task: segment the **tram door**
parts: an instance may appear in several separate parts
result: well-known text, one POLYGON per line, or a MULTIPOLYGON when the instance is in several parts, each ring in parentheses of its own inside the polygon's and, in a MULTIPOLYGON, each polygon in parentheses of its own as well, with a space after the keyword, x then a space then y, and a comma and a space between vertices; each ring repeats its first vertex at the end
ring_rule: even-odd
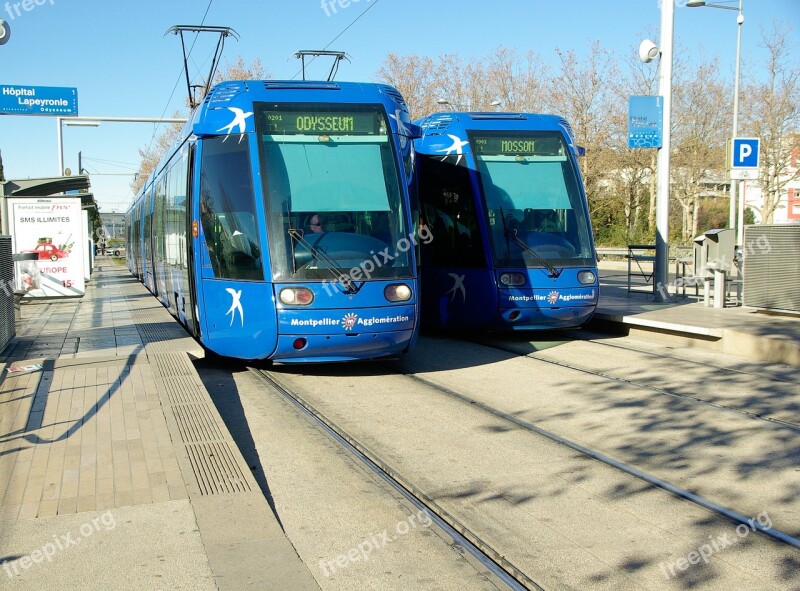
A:
POLYGON ((194 204, 193 239, 194 267, 199 284, 197 290, 202 342, 218 354, 249 358, 263 358, 271 355, 277 344, 277 320, 271 285, 265 279, 260 222, 264 217, 263 201, 255 199, 249 142, 226 141, 225 136, 206 138, 200 141, 198 159, 200 174, 195 175, 198 203, 194 204))

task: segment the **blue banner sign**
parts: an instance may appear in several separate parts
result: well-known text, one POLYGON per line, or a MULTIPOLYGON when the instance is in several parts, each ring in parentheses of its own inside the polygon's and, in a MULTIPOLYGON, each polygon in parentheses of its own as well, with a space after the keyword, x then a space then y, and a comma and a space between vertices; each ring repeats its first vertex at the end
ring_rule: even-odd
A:
POLYGON ((77 88, 63 87, 50 87, 7 85, 0 85, 0 115, 78 116, 78 99, 77 88))
POLYGON ((628 148, 662 148, 663 115, 663 96, 630 96, 629 100, 628 127, 628 148))

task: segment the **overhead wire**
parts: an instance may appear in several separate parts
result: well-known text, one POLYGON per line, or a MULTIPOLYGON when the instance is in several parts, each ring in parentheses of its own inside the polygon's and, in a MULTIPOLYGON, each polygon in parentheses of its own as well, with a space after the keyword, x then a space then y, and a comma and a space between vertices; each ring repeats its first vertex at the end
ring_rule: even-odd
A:
MULTIPOLYGON (((177 88, 180 83, 183 76, 183 67, 179 72, 178 77, 160 117, 158 118, 163 119, 168 109, 177 88)), ((159 124, 155 123, 153 129, 153 133, 145 153, 149 153, 156 136, 156 132, 159 124)), ((203 26, 214 0, 210 0, 201 21, 200 26, 203 26)), ((200 34, 196 33, 188 54, 190 57, 200 34)))
MULTIPOLYGON (((373 2, 352 21, 324 47, 323 47, 321 51, 325 51, 348 30, 370 10, 380 2, 380 0, 373 0, 373 2)), ((305 66, 307 68, 316 60, 318 56, 314 56, 305 66)), ((294 80, 298 75, 302 73, 303 69, 302 67, 290 80, 294 80)), ((337 72, 338 70, 338 63, 337 65, 337 72)))

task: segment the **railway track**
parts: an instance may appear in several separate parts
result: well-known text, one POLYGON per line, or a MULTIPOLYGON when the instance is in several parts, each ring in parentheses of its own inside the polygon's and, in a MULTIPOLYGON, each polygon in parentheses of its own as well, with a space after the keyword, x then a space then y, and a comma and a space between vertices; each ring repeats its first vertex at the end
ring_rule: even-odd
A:
MULTIPOLYGON (((480 538, 480 531, 471 530, 414 484, 383 461, 379 455, 362 444, 289 386, 279 372, 250 369, 260 380, 310 418, 352 454, 354 458, 366 465, 417 508, 427 511, 439 527, 508 587, 514 589, 544 589, 530 575, 507 560, 501 552, 480 538)), ((387 364, 395 374, 411 380, 429 389, 510 424, 515 428, 564 446, 591 460, 600 462, 651 486, 667 492, 739 525, 745 525, 765 536, 796 549, 800 549, 800 539, 778 529, 757 523, 752 518, 650 474, 633 466, 617 460, 466 395, 404 370, 395 363, 387 364)))
POLYGON ((470 530, 413 484, 404 478, 383 461, 379 457, 316 409, 305 399, 285 386, 271 371, 251 367, 247 369, 267 386, 286 400, 338 443, 355 459, 365 465, 389 486, 401 495, 418 510, 426 511, 435 525, 476 560, 493 575, 510 589, 517 591, 546 591, 541 586, 510 562, 499 552, 495 550, 476 533, 470 530))
MULTIPOLYGON (((635 467, 615 459, 515 416, 486 404, 476 399, 454 391, 415 374, 406 372, 401 368, 395 365, 397 372, 424 385, 470 406, 481 410, 493 416, 514 424, 517 427, 569 448, 585 456, 600 462, 708 510, 737 524, 752 525, 752 518, 725 507, 683 488, 679 487, 635 467)), ((767 536, 800 550, 800 539, 776 529, 756 524, 755 529, 767 536)))

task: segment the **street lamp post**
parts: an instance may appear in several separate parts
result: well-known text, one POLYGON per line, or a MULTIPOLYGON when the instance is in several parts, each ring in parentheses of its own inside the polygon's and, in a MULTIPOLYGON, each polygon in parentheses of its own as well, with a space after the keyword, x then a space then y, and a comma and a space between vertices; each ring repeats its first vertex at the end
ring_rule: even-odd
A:
MULTIPOLYGON (((738 121, 741 45, 741 32, 744 19, 742 12, 742 4, 743 0, 739 0, 738 8, 719 4, 709 3, 702 0, 691 0, 685 4, 689 7, 707 7, 738 11, 737 22, 737 40, 735 74, 733 109, 733 119, 732 138, 735 139, 738 135, 738 121)), ((735 230, 737 213, 736 209, 738 181, 731 179, 729 213, 729 227, 735 230)), ((738 245, 742 243, 744 202, 741 202, 739 209, 739 224, 738 245)), ((725 164, 730 167, 730 162, 725 164)))

